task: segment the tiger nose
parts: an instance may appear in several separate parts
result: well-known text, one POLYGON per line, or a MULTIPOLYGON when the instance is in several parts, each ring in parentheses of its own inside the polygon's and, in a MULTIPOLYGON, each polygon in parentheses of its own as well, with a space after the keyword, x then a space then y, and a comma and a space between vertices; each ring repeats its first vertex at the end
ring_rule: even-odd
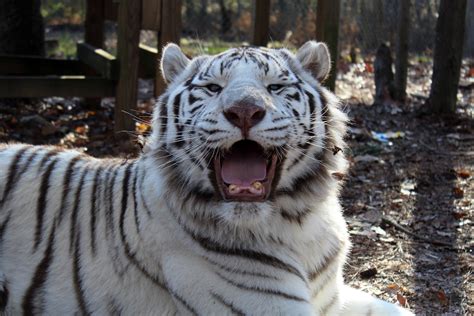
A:
POLYGON ((250 128, 262 121, 266 113, 265 109, 257 105, 250 103, 243 102, 239 102, 224 111, 224 115, 229 122, 235 126, 241 129, 243 136, 247 139, 250 128))

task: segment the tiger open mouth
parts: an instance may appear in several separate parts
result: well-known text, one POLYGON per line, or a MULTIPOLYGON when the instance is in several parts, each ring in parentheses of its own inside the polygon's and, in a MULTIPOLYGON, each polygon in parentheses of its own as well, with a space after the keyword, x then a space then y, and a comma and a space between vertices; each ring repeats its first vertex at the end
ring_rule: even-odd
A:
POLYGON ((219 190, 224 200, 233 201, 258 202, 266 200, 269 196, 271 192, 277 161, 277 156, 275 152, 271 153, 265 152, 264 148, 254 141, 246 140, 235 142, 230 149, 219 157, 214 158, 214 169, 219 190))

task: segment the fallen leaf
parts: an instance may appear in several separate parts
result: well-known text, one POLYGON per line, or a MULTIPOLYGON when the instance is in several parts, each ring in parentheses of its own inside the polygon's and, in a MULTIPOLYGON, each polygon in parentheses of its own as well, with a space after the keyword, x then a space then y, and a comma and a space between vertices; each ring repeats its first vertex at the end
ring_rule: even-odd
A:
POLYGON ((145 133, 149 130, 150 126, 151 125, 147 124, 139 122, 140 123, 136 123, 136 130, 140 133, 145 133))
POLYGON ((85 134, 87 131, 87 127, 85 126, 78 126, 74 129, 76 133, 81 134, 85 134))
POLYGON ((457 173, 458 177, 465 179, 469 178, 471 175, 469 171, 467 170, 461 169, 463 170, 458 170, 457 173))
POLYGON ((377 270, 374 266, 373 268, 370 268, 364 271, 360 272, 360 277, 363 279, 368 279, 373 277, 377 274, 377 270))
POLYGON ((453 189, 453 193, 455 198, 459 198, 459 199, 464 197, 464 191, 462 189, 458 187, 454 187, 453 189))
POLYGON ((441 303, 441 304, 446 305, 448 304, 448 299, 444 291, 443 290, 439 290, 439 292, 438 290, 436 294, 437 296, 437 297, 441 303))
POLYGON ((339 172, 333 172, 332 175, 333 178, 339 181, 343 180, 345 176, 343 173, 339 172))
POLYGON ((400 288, 397 284, 393 283, 391 285, 390 283, 387 287, 387 290, 393 292, 395 292, 399 290, 400 288))
POLYGON ((374 71, 373 65, 369 62, 366 62, 365 65, 365 70, 370 73, 373 73, 374 71))
POLYGON ((467 215, 469 214, 466 212, 453 212, 452 214, 454 218, 458 220, 463 218, 467 215))
POLYGON ((398 293, 397 294, 397 300, 402 307, 406 307, 407 301, 407 300, 402 294, 398 293))

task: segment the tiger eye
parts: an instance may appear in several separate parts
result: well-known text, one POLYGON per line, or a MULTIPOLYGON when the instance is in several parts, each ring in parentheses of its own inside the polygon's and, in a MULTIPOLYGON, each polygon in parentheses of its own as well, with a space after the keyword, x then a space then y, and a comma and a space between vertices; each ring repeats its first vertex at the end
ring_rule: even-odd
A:
POLYGON ((280 84, 271 84, 267 86, 267 89, 270 91, 276 91, 282 89, 284 86, 280 84))
POLYGON ((220 92, 222 89, 222 87, 216 84, 209 84, 205 86, 205 88, 212 92, 217 93, 215 92, 220 92))

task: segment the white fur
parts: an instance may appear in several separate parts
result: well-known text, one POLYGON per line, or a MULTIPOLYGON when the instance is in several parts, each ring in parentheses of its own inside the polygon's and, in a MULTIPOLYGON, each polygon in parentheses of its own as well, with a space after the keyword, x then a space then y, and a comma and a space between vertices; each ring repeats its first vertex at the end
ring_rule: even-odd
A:
POLYGON ((0 224, 6 227, 0 246, 0 292, 5 283, 10 293, 6 311, 15 314, 23 312, 26 294, 35 282, 41 262, 47 261, 48 246, 53 246, 45 278, 33 296, 35 312, 50 314, 81 313, 81 295, 87 312, 94 314, 118 313, 144 315, 159 314, 166 315, 179 314, 222 315, 236 313, 259 315, 289 314, 294 315, 366 315, 409 315, 408 311, 343 285, 342 269, 350 243, 338 196, 339 184, 329 176, 331 172, 344 172, 347 164, 342 153, 332 154, 332 145, 343 148, 346 117, 338 108, 337 98, 318 84, 330 69, 326 45, 310 42, 302 47, 294 57, 290 52, 253 48, 231 50, 215 57, 203 56, 189 60, 176 45, 168 45, 163 52, 162 69, 170 87, 157 104, 154 115, 153 128, 143 155, 136 161, 100 160, 81 155, 71 177, 69 192, 62 207, 64 180, 69 164, 80 153, 64 151, 54 155, 40 168, 41 160, 53 149, 29 147, 17 162, 18 168, 14 169, 15 157, 26 145, 11 145, 0 149, 0 202, 0 224), (240 131, 223 117, 223 111, 244 98, 265 109, 265 118, 250 130, 249 139, 259 142, 266 149, 282 146, 286 156, 274 197, 264 202, 226 202, 213 198, 207 202, 192 192, 214 192, 204 155, 216 150, 228 148, 243 138, 240 131), (56 165, 51 174, 43 219, 41 243, 34 249, 41 186, 46 170, 56 158, 56 165), (92 250, 92 205, 96 205, 96 254, 92 250), (203 87, 212 83, 224 88, 220 94, 210 94, 203 87), (12 170, 16 170, 15 187, 6 195, 6 189, 12 170), (286 85, 282 93, 272 92, 266 88, 273 83, 286 85), (300 176, 321 174, 302 188, 300 176), (100 168, 99 189, 94 193, 94 177, 100 168), (222 68, 221 63, 231 60, 233 55, 242 57, 222 68), (176 146, 179 139, 187 140, 183 146, 176 146), (74 207, 76 201, 80 202, 75 218, 74 207), (91 198, 95 193, 97 204, 92 204, 91 198), (301 211, 306 215, 292 220, 301 211), (82 292, 77 290, 77 274, 82 292), (190 79, 193 89, 185 86, 190 79), (29 162, 26 172, 18 175, 29 162), (201 100, 189 105, 192 98, 201 100), (220 130, 210 134, 209 129, 220 130))

